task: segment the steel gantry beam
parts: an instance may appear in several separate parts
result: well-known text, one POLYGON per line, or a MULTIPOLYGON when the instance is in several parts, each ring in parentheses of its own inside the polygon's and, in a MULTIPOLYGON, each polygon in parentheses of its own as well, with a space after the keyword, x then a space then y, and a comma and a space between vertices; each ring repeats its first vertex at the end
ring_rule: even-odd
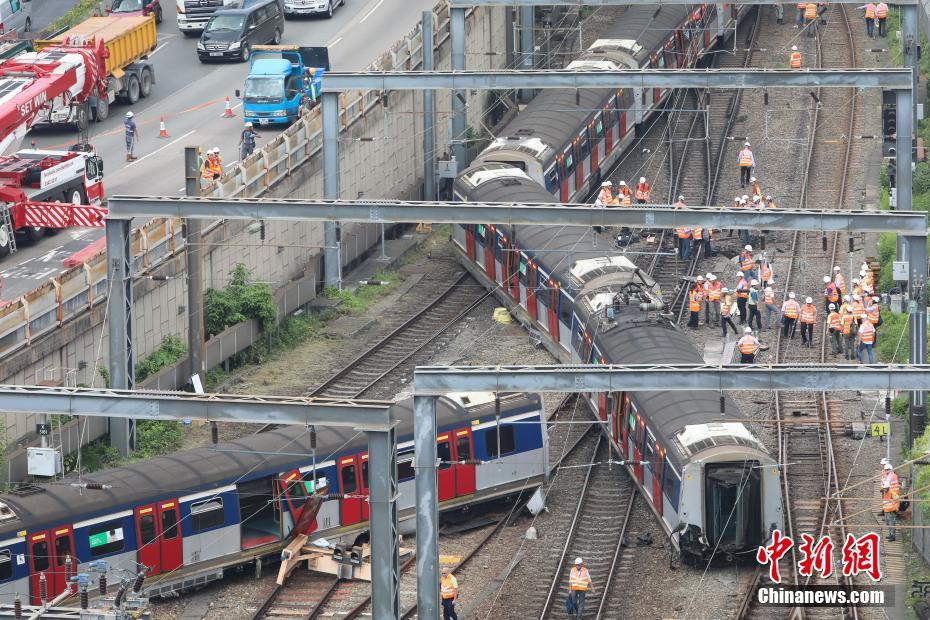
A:
POLYGON ((741 210, 718 207, 674 207, 667 205, 638 205, 634 207, 612 208, 578 204, 467 203, 422 201, 294 199, 206 198, 126 196, 116 196, 109 199, 109 218, 156 217, 208 217, 230 219, 300 220, 393 223, 425 222, 463 224, 548 224, 564 226, 618 226, 668 228, 699 225, 711 228, 759 228, 769 230, 800 230, 866 232, 897 232, 903 235, 926 236, 928 223, 927 215, 922 212, 862 211, 829 211, 781 209, 766 211, 741 210))
POLYGON ((325 92, 339 92, 345 90, 505 89, 596 88, 802 88, 814 87, 835 88, 855 88, 878 87, 890 89, 911 89, 913 83, 912 70, 905 68, 881 68, 877 69, 810 69, 801 71, 777 69, 702 69, 574 70, 437 71, 337 72, 329 74, 323 88, 325 92))

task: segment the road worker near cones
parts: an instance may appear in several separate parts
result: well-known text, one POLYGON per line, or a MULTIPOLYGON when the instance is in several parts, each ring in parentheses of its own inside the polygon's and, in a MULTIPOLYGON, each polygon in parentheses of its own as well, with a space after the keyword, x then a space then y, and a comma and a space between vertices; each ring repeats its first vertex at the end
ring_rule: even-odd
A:
POLYGON ((709 326, 714 326, 719 322, 722 293, 722 284, 713 273, 707 273, 705 287, 705 323, 709 326))
POLYGON ((645 204, 649 202, 650 198, 651 187, 646 181, 646 177, 640 177, 635 189, 635 197, 638 204, 645 204))
POLYGON ((876 6, 875 13, 878 24, 878 33, 880 37, 886 37, 886 21, 888 14, 888 5, 883 2, 879 2, 876 6))
POLYGON ((632 205, 632 193, 628 185, 622 180, 618 182, 617 197, 620 206, 628 206, 632 205))
POLYGON ((824 306, 826 311, 830 305, 835 305, 839 302, 840 296, 839 290, 829 276, 824 276, 823 280, 825 288, 823 293, 824 297, 824 306))
POLYGON ((738 155, 738 165, 740 169, 741 181, 741 187, 745 188, 745 187, 752 175, 752 171, 755 165, 754 156, 750 148, 750 144, 747 140, 744 144, 738 155))
POLYGON ((865 11, 864 16, 866 27, 867 35, 869 38, 873 38, 873 33, 876 10, 876 5, 869 1, 868 3, 858 8, 864 8, 865 11))
POLYGON ((723 337, 727 338, 727 326, 731 327, 735 336, 738 334, 736 326, 733 322, 732 317, 739 315, 739 311, 732 297, 728 288, 724 287, 721 290, 722 296, 720 308, 720 322, 723 337))
POLYGON ((443 612, 443 620, 458 620, 454 607, 458 594, 458 584, 457 580, 448 567, 443 567, 440 582, 440 590, 443 612))
POLYGON ((613 200, 612 187, 612 181, 604 181, 601 186, 594 204, 594 206, 606 206, 613 200))
POLYGON ((257 134, 253 127, 252 122, 246 122, 243 130, 241 134, 239 143, 240 147, 240 161, 243 161, 253 153, 256 145, 257 138, 257 134))
POLYGON ((126 149, 126 161, 131 162, 137 159, 134 155, 134 148, 139 136, 138 129, 134 119, 134 115, 132 111, 127 111, 125 115, 124 124, 124 134, 126 149))
POLYGON ((805 7, 804 16, 805 22, 805 26, 807 29, 807 37, 814 37, 816 31, 817 9, 817 4, 812 2, 808 2, 805 7))
POLYGON ((735 288, 735 292, 736 302, 740 319, 740 325, 744 325, 747 314, 746 304, 749 292, 749 283, 744 276, 744 272, 740 271, 736 274, 738 279, 735 288))
POLYGON ((207 150, 207 157, 204 159, 202 167, 202 179, 210 184, 221 177, 222 169, 218 156, 214 149, 207 150))
POLYGON ((699 318, 705 297, 704 291, 702 285, 704 280, 702 276, 698 276, 694 287, 689 293, 689 308, 690 316, 688 326, 692 329, 697 329, 699 326, 699 318))
POLYGON ((789 65, 790 69, 796 70, 801 69, 802 65, 802 55, 797 46, 792 46, 790 55, 789 56, 789 65))
POLYGON ((817 312, 811 297, 806 297, 804 305, 801 306, 800 315, 802 346, 813 348, 813 335, 817 312))
POLYGON ((737 347, 741 355, 741 363, 748 364, 753 364, 755 360, 755 356, 761 346, 759 340, 752 335, 752 329, 749 327, 745 327, 744 334, 737 342, 737 347))
POLYGON ((752 246, 747 244, 740 253, 738 258, 740 269, 748 279, 756 279, 757 276, 755 268, 756 264, 752 254, 753 249, 752 246))
POLYGON ((795 292, 789 292, 788 297, 783 304, 781 309, 783 320, 783 337, 789 338, 793 339, 796 328, 796 324, 801 312, 801 308, 795 297, 795 292))
POLYGON ((583 617, 586 593, 589 589, 593 589, 593 582, 587 569, 584 565, 583 559, 579 557, 575 559, 574 564, 570 571, 569 577, 570 597, 572 600, 573 615, 579 619, 583 617))
POLYGON ((839 291, 841 295, 846 295, 846 285, 845 281, 843 277, 839 266, 835 266, 834 269, 833 281, 839 291))
POLYGON ((829 335, 831 343, 831 355, 837 355, 843 353, 842 332, 841 315, 837 312, 835 303, 830 303, 828 306, 827 322, 829 335))

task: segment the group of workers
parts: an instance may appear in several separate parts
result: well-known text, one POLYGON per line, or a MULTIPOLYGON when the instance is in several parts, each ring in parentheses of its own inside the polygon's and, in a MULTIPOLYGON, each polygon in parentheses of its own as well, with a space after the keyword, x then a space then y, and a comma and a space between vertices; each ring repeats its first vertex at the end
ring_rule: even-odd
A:
POLYGON ((868 38, 874 38, 873 32, 876 21, 878 25, 878 34, 881 38, 886 36, 886 21, 888 14, 889 8, 887 4, 883 2, 875 3, 870 2, 857 8, 864 9, 864 16, 868 38))
POLYGON ((651 187, 644 177, 640 177, 638 182, 632 191, 624 180, 619 181, 616 196, 613 192, 613 185, 611 181, 606 181, 602 182, 597 198, 595 199, 594 206, 605 206, 609 207, 618 206, 629 206, 633 204, 634 196, 637 204, 646 204, 650 201, 651 187))
MULTIPOLYGON (((699 328, 701 311, 705 311, 705 326, 720 326, 724 339, 732 328, 734 335, 738 334, 735 317, 744 328, 744 334, 737 343, 742 363, 753 363, 761 344, 752 331, 753 324, 758 331, 773 329, 780 323, 785 338, 793 339, 800 325, 802 347, 813 348, 818 311, 810 295, 802 303, 792 291, 780 306, 776 302, 772 268, 765 253, 755 259, 751 245, 746 245, 737 258, 740 270, 736 274, 737 281, 732 290, 721 283, 713 273, 698 277, 688 294, 689 316, 688 328, 699 328)), ((835 266, 833 276, 824 276, 824 308, 833 355, 844 354, 846 359, 858 358, 859 362, 874 363, 874 348, 877 332, 882 323, 878 298, 875 294, 872 272, 863 264, 859 278, 853 279, 848 290, 840 268, 835 266)))
MULTIPOLYGON (((808 37, 814 37, 818 17, 821 25, 826 23, 825 14, 827 9, 826 3, 798 2, 796 6, 797 12, 796 28, 806 27, 808 37)), ((864 10, 864 17, 868 38, 874 38, 874 29, 876 22, 878 26, 878 34, 881 38, 886 36, 886 24, 889 8, 885 2, 874 3, 870 2, 857 8, 864 10)), ((794 69, 802 69, 802 54, 797 45, 792 45, 789 57, 789 68, 794 69)), ((783 9, 777 2, 775 6, 777 23, 783 24, 783 9)))

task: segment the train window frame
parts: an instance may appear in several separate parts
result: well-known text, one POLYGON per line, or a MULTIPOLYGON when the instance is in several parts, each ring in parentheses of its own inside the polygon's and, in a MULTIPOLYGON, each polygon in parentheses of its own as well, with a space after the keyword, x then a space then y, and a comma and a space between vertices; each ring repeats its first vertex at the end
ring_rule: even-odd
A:
POLYGON ((672 506, 674 510, 678 511, 681 478, 675 471, 669 459, 666 457, 664 465, 664 475, 662 487, 663 494, 672 506))
POLYGON ((299 484, 295 483, 288 487, 288 493, 292 498, 303 497, 308 497, 311 493, 307 486, 308 483, 312 484, 314 493, 319 487, 317 485, 318 481, 327 479, 326 472, 320 468, 314 468, 300 474, 299 484), (293 493, 291 489, 299 489, 300 495, 293 493))
POLYGON ((452 450, 452 438, 447 435, 444 439, 437 441, 437 459, 439 463, 438 470, 446 470, 452 467, 453 463, 452 450), (442 454, 442 446, 448 446, 448 450, 446 454, 442 454))
POLYGON ((88 526, 87 531, 89 553, 93 558, 97 558, 123 551, 125 547, 125 534, 122 521, 121 519, 115 519, 88 526), (90 546, 90 540, 93 536, 101 534, 105 532, 114 532, 120 529, 120 538, 118 540, 94 547, 90 546))
POLYGON ((570 177, 574 173, 575 169, 575 163, 574 158, 573 145, 570 145, 563 153, 563 165, 565 169, 566 175, 570 177))
POLYGON ((8 549, 2 549, 0 552, 0 582, 8 581, 14 577, 12 552, 8 549))
POLYGON ((572 328, 572 347, 580 357, 581 353, 581 346, 583 342, 583 333, 582 326, 580 321, 576 321, 572 328))
POLYGON ((397 476, 398 482, 403 482, 409 480, 415 479, 415 469, 413 456, 412 453, 410 457, 402 460, 398 460, 397 465, 397 476))
POLYGON ((161 537, 165 540, 172 540, 178 536, 180 531, 179 522, 179 516, 176 507, 171 507, 160 511, 160 517, 161 537), (166 523, 166 515, 170 520, 166 523))
POLYGON ((521 253, 518 256, 519 261, 518 266, 518 272, 517 274, 519 283, 523 284, 525 288, 528 284, 529 276, 529 264, 528 266, 529 259, 521 253))
POLYGON ((470 434, 466 432, 455 435, 455 444, 456 454, 459 461, 470 460, 473 458, 473 447, 474 449, 472 438, 470 434), (460 448, 463 442, 465 442, 467 449, 467 454, 463 455, 460 448))
POLYGON ((191 504, 190 508, 191 526, 192 530, 195 534, 220 527, 225 523, 225 511, 223 498, 215 496, 203 501, 191 504), (215 522, 218 517, 219 521, 215 522))
POLYGON ((69 555, 73 557, 74 556, 71 539, 71 535, 70 533, 66 535, 56 535, 54 542, 54 547, 56 563, 57 566, 64 566, 69 555))
POLYGON ((365 457, 361 462, 360 470, 362 478, 362 488, 367 491, 369 488, 369 460, 365 457))
POLYGON ((357 470, 354 462, 341 468, 339 475, 339 479, 340 489, 343 494, 352 494, 358 491, 357 470), (347 480, 346 472, 351 472, 350 476, 347 480), (347 489, 347 483, 351 483, 351 489, 347 489))
POLYGON ((577 137, 577 144, 580 161, 583 161, 591 155, 591 142, 586 126, 577 137))
POLYGON ((596 140, 600 140, 604 137, 606 133, 604 120, 602 112, 598 112, 595 117, 593 123, 594 133, 596 140))
POLYGON ((516 441, 514 425, 504 424, 487 429, 484 433, 485 449, 489 459, 499 458, 516 452, 516 441), (500 453, 498 453, 498 436, 500 439, 500 453))
POLYGON ((147 513, 138 517, 139 539, 139 543, 140 547, 152 544, 157 542, 159 538, 157 526, 156 515, 153 510, 147 513), (149 526, 144 524, 149 522, 149 526))
POLYGON ((560 188, 560 184, 558 170, 558 166, 554 165, 548 169, 545 174, 545 181, 547 190, 552 192, 560 188))
POLYGON ((559 321, 570 328, 572 324, 572 316, 573 304, 569 297, 563 290, 558 290, 559 296, 559 321))

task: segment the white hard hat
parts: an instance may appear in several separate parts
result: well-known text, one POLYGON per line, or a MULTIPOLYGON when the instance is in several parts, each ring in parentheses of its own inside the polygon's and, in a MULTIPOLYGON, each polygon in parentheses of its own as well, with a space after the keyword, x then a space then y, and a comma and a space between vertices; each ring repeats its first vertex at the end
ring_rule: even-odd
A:
POLYGON ((704 279, 702 276, 697 276, 696 280, 697 282, 701 282, 705 280, 704 279))
POLYGON ((789 299, 795 299, 795 293, 793 292, 789 292, 789 296, 788 294, 789 299))
POLYGON ((772 200, 772 196, 771 195, 767 195, 766 194, 765 199, 769 201, 772 200))
POLYGON ((864 277, 867 275, 867 271, 865 270, 861 270, 859 274, 861 276, 859 277, 864 277))
POLYGON ((737 197, 734 197, 734 201, 736 202, 740 201, 740 197, 739 196, 735 196, 737 197))
POLYGON ((832 310, 836 308, 836 307, 834 303, 830 303, 828 307, 828 308, 832 310))
POLYGON ((853 278, 855 279, 852 279, 852 283, 855 284, 860 282, 861 281, 857 278, 853 278))
POLYGON ((245 127, 249 128, 253 127, 253 123, 250 121, 249 121, 245 123, 245 127))
POLYGON ((713 274, 708 274, 707 279, 711 281, 716 281, 717 277, 713 274))
POLYGON ((212 150, 214 151, 212 152, 218 153, 220 152, 220 148, 218 146, 214 146, 212 150))
POLYGON ((729 291, 730 290, 726 287, 722 287, 721 292, 724 293, 728 293, 729 291))
POLYGON ((877 296, 873 296, 872 299, 873 302, 880 302, 880 298, 877 296))
POLYGON ((853 296, 853 300, 859 300, 861 299, 860 295, 856 294, 854 295, 853 296))
POLYGON ((747 251, 751 252, 753 249, 751 245, 747 245, 743 248, 747 251))
POLYGON ((845 295, 844 298, 845 301, 850 301, 851 299, 852 298, 848 295, 845 295))
POLYGON ((839 266, 835 266, 833 270, 836 272, 840 271, 841 270, 839 266))
POLYGON ((824 276, 823 279, 824 283, 829 283, 831 282, 831 278, 828 276, 824 276))
POLYGON ((677 200, 684 201, 685 198, 684 195, 679 195, 677 200))
POLYGON ((750 142, 746 141, 745 143, 744 141, 744 146, 748 147, 750 146, 750 142))
POLYGON ((744 200, 749 200, 749 196, 747 195, 743 195, 741 199, 744 200))
POLYGON ((134 115, 132 111, 127 111, 125 116, 128 118, 132 118, 134 115))
POLYGON ((739 271, 736 273, 737 277, 743 277, 744 275, 745 274, 741 271, 739 271))
POLYGON ((626 185, 625 181, 621 180, 622 181, 619 181, 618 185, 622 186, 626 186, 626 185))
POLYGON ((640 183, 644 183, 646 182, 646 178, 645 177, 640 177, 639 182, 640 183))
POLYGON ((750 284, 751 286, 755 286, 759 284, 758 280, 754 279, 750 281, 750 284))
POLYGON ((712 275, 712 273, 708 272, 705 275, 706 279, 707 277, 709 280, 712 275))
POLYGON ((750 178, 750 182, 755 182, 757 180, 754 176, 750 178))
POLYGON ((887 457, 883 457, 880 461, 880 465, 884 465, 889 463, 889 459, 887 457))
POLYGON ((893 470, 893 467, 890 462, 886 462, 883 468, 886 470, 893 470))
POLYGON ((748 201, 746 197, 744 197, 739 200, 740 204, 744 204, 748 201))
POLYGON ((609 181, 604 181, 606 182, 602 182, 601 187, 609 187, 613 184, 609 181))
POLYGON ((744 333, 751 333, 752 331, 753 330, 749 327, 745 327, 744 329, 744 333))
POLYGON ((868 264, 864 262, 861 266, 861 269, 865 270, 868 269, 868 264))
POLYGON ((805 303, 809 304, 813 303, 813 299, 810 297, 806 297, 805 302, 805 303))
POLYGON ((577 557, 574 562, 575 565, 578 565, 583 564, 583 560, 581 557, 577 557))
POLYGON ((798 51, 798 47, 795 45, 793 45, 791 49, 793 51, 798 51))

